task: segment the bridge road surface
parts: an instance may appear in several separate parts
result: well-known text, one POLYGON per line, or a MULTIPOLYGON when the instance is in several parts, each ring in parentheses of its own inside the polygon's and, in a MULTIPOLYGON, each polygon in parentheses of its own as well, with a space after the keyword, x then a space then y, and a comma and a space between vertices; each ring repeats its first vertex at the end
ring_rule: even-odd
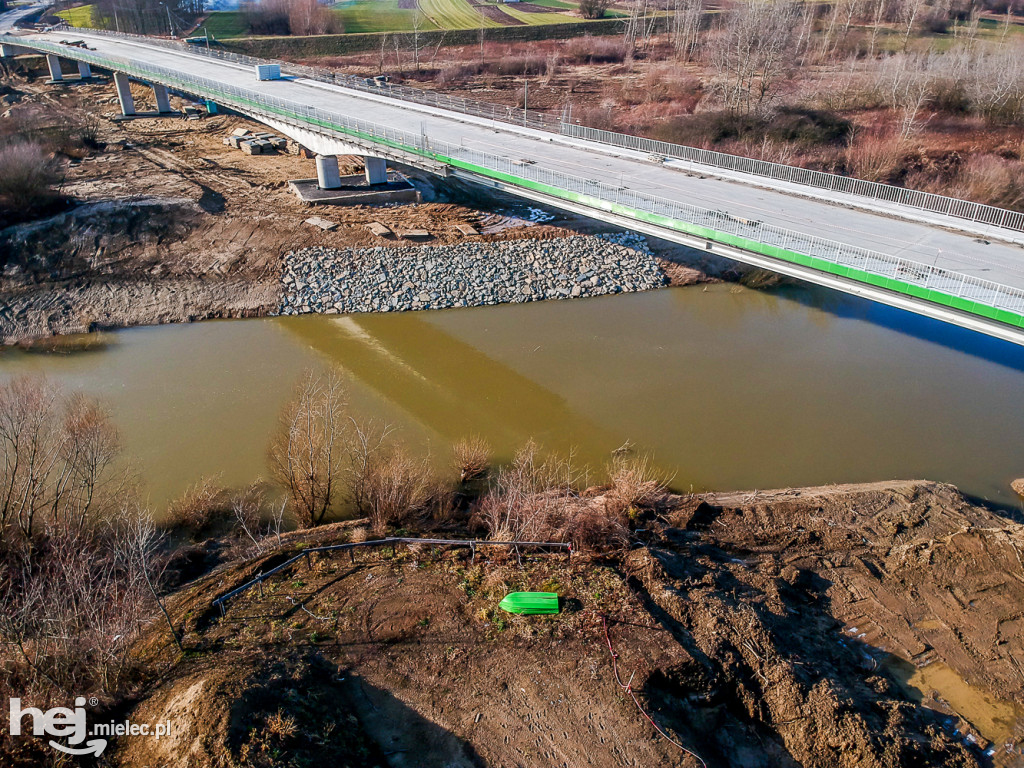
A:
POLYGON ((137 60, 365 120, 518 161, 683 203, 726 212, 733 216, 825 238, 996 282, 1024 290, 1024 247, 995 238, 981 239, 977 234, 843 206, 721 178, 703 177, 648 160, 643 154, 500 123, 348 89, 338 85, 300 78, 258 82, 250 66, 152 45, 141 39, 122 39, 66 30, 29 35, 21 39, 29 45, 33 37, 55 43, 70 39, 83 39, 99 54, 137 60))

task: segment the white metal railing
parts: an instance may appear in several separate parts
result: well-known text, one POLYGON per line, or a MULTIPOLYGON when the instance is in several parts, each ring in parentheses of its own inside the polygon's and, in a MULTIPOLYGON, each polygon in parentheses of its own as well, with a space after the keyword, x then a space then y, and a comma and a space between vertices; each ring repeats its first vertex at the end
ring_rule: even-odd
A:
MULTIPOLYGON (((558 197, 640 220, 662 217, 655 223, 784 260, 773 248, 858 271, 877 278, 889 278, 907 286, 929 290, 1015 314, 1014 324, 1024 326, 1024 290, 934 266, 775 226, 736 218, 726 213, 664 199, 619 186, 576 177, 502 156, 431 139, 423 134, 395 129, 278 97, 138 61, 101 55, 81 48, 22 38, 17 44, 84 61, 222 104, 257 117, 266 117, 379 151, 398 153, 416 160, 452 166, 558 197), (743 243, 729 242, 734 238, 743 238, 743 243)), ((898 285, 892 289, 908 292, 898 285)))
POLYGON ((212 48, 163 39, 98 30, 68 27, 69 32, 75 30, 112 37, 133 38, 191 53, 244 64, 277 63, 283 72, 363 91, 460 113, 556 133, 569 137, 691 162, 714 168, 880 201, 939 214, 953 218, 1024 233, 1024 213, 945 196, 855 178, 599 129, 572 123, 537 111, 503 106, 416 88, 394 85, 373 79, 335 73, 279 60, 262 59, 212 48))

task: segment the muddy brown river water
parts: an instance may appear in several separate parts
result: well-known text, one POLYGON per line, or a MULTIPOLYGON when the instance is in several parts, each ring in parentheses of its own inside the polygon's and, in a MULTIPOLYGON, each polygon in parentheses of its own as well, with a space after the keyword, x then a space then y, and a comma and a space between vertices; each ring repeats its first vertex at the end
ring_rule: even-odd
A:
POLYGON ((1024 349, 902 312, 821 289, 792 287, 756 292, 727 284, 592 299, 400 314, 221 321, 110 332, 100 349, 67 355, 0 351, 0 377, 37 372, 101 398, 112 410, 157 507, 203 475, 220 473, 225 484, 242 484, 265 472, 265 448, 278 412, 304 368, 334 365, 350 379, 350 399, 355 412, 395 424, 402 439, 442 459, 450 442, 466 434, 481 434, 505 457, 530 437, 559 452, 575 447, 579 460, 600 468, 613 450, 627 442, 652 453, 679 490, 750 489, 889 479, 924 478, 954 483, 967 493, 1005 505, 1019 504, 1008 483, 1024 473, 1024 349))

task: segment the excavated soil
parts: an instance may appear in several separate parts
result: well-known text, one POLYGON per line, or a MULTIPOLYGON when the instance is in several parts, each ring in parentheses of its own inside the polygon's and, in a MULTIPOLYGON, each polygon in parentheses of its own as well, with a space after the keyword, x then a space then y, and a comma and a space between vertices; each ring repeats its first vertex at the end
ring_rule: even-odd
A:
MULTIPOLYGON (((1024 594, 1024 526, 967 502, 951 486, 910 482, 678 498, 663 516, 643 522, 631 551, 607 558, 555 555, 516 556, 480 550, 474 563, 465 550, 402 547, 302 560, 230 603, 223 618, 210 601, 310 544, 345 541, 364 532, 348 523, 286 537, 281 551, 224 567, 177 593, 169 604, 187 630, 188 657, 172 666, 129 715, 136 722, 171 720, 171 740, 131 740, 118 746, 113 758, 123 766, 304 765, 326 760, 337 765, 424 766, 608 766, 699 765, 698 761, 658 734, 617 680, 608 640, 617 654, 618 676, 665 733, 712 766, 1018 766, 1024 684, 1016 660, 1024 655, 1020 608, 1024 594), (560 615, 525 617, 506 614, 495 606, 506 593, 526 588, 560 593, 560 615)), ((167 660, 167 634, 154 627, 145 652, 167 660)))

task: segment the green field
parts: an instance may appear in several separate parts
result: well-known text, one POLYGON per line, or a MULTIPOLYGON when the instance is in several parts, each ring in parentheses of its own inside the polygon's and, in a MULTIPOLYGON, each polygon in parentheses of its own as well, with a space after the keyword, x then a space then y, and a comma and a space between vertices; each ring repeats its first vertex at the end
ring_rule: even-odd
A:
MULTIPOLYGON (((243 37, 247 34, 246 28, 241 13, 237 11, 211 12, 204 25, 213 39, 225 39, 243 37)), ((194 33, 202 34, 202 26, 194 33)))
POLYGON ((351 0, 335 5, 335 11, 342 21, 346 33, 399 32, 413 31, 418 23, 421 30, 438 28, 423 13, 415 9, 399 9, 399 0, 351 0))
POLYGON ((472 29, 504 26, 498 22, 488 19, 475 9, 465 0, 419 0, 420 10, 438 27, 444 29, 472 29))
MULTIPOLYGON (((345 34, 397 32, 407 33, 417 28, 422 31, 441 30, 469 30, 483 28, 498 28, 506 25, 485 16, 467 0, 419 0, 419 9, 399 8, 399 0, 344 0, 335 4, 332 9, 342 23, 345 34)), ((557 10, 552 13, 531 13, 516 7, 516 3, 503 3, 496 0, 488 0, 485 4, 497 7, 508 16, 524 24, 533 26, 575 23, 588 23, 576 13, 578 4, 572 0, 536 0, 532 3, 557 10)), ((241 13, 234 11, 217 11, 209 14, 206 25, 214 39, 231 39, 247 36, 241 13)), ((610 11, 605 18, 612 18, 622 15, 620 11, 610 11)))
POLYGON ((84 5, 58 12, 56 15, 66 21, 73 27, 85 27, 94 28, 98 26, 93 18, 94 5, 84 5))

